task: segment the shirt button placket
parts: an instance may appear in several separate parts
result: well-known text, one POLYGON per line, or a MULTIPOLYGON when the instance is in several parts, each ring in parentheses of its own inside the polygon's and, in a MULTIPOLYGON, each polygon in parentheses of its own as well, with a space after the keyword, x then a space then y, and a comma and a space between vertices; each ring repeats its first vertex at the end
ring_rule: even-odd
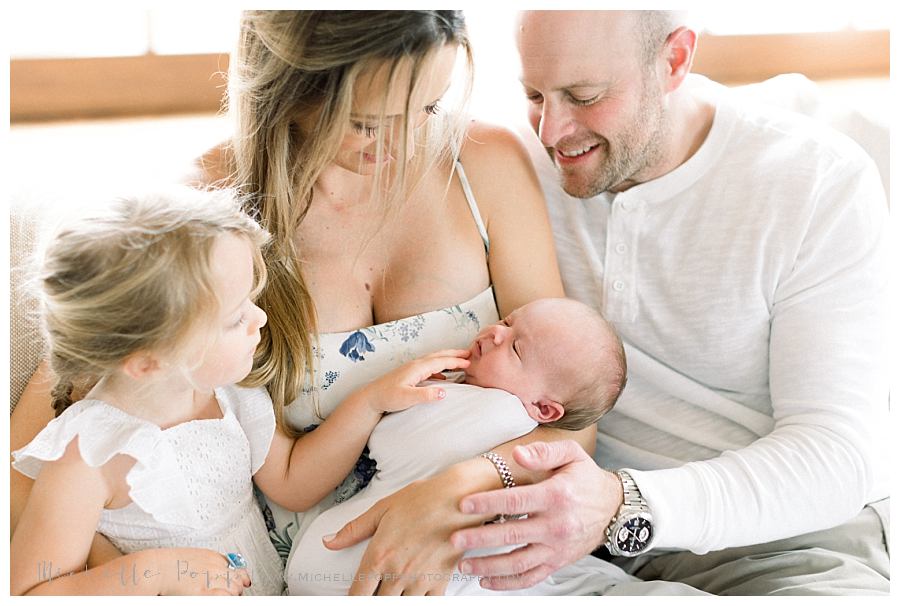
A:
POLYGON ((643 205, 640 201, 630 198, 627 193, 619 194, 619 200, 614 202, 607 230, 607 245, 605 265, 606 269, 606 302, 604 311, 607 319, 618 322, 631 322, 635 320, 637 308, 635 285, 635 274, 636 240, 641 218, 643 205))

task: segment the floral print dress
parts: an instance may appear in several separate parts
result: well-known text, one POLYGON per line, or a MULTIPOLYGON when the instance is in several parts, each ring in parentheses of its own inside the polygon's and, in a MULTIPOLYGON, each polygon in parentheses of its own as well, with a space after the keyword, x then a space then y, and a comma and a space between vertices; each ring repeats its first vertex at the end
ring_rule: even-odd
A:
MULTIPOLYGON (((467 348, 480 329, 499 320, 493 290, 490 286, 473 298, 453 306, 347 332, 320 334, 314 353, 316 368, 315 384, 307 389, 285 409, 285 421, 296 428, 311 432, 352 392, 389 371, 411 360, 440 349, 453 348, 467 348)), ((259 494, 272 542, 284 561, 288 558, 295 534, 306 529, 319 513, 349 498, 365 487, 374 474, 377 464, 365 450, 350 475, 329 495, 308 511, 300 513, 290 512, 273 503, 266 504, 264 497, 259 494)), ((487 250, 489 246, 487 235, 461 164, 457 163, 456 168, 475 221, 487 250)))

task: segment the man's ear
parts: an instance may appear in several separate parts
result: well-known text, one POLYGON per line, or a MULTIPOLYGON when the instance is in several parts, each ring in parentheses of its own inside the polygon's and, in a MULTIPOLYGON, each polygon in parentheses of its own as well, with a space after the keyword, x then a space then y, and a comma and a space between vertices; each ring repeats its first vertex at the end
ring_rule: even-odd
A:
POLYGON ((696 47, 697 36, 695 32, 687 27, 681 26, 669 34, 666 40, 663 51, 667 69, 665 74, 666 82, 665 92, 670 92, 678 88, 690 71, 696 47))
POLYGON ((136 352, 127 357, 122 366, 122 371, 128 376, 133 379, 142 379, 156 372, 163 367, 163 363, 154 355, 148 352, 136 352))
POLYGON ((539 423, 546 423, 556 421, 564 415, 565 411, 564 406, 558 402, 557 402, 546 397, 525 406, 531 418, 539 423))

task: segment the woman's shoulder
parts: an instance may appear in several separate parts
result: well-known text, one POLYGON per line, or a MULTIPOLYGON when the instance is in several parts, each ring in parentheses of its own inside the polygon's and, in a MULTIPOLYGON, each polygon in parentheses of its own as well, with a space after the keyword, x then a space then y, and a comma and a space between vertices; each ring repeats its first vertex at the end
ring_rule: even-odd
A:
POLYGON ((234 173, 234 154, 230 141, 224 141, 210 149, 199 157, 195 159, 186 180, 187 184, 197 187, 211 187, 228 185, 234 173))
POLYGON ((527 152, 523 143, 517 134, 505 127, 476 120, 472 120, 467 127, 459 159, 465 164, 468 173, 470 164, 476 171, 481 164, 490 167, 503 166, 512 159, 517 160, 526 165, 530 165, 527 152))
POLYGON ((529 155, 523 142, 517 134, 507 128, 481 122, 473 121, 467 131, 465 141, 461 150, 460 159, 473 191, 487 219, 493 214, 494 205, 509 202, 522 203, 521 196, 533 194, 540 190, 536 174, 529 155))

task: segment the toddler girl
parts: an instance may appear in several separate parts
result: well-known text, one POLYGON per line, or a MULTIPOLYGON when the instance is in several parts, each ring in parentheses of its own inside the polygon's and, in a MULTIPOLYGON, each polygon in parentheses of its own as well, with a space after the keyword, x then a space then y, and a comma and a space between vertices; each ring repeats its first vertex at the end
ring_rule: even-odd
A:
POLYGON ((252 491, 251 477, 263 464, 275 427, 265 400, 243 399, 232 385, 250 371, 265 314, 251 302, 265 277, 259 249, 268 236, 237 207, 233 195, 185 189, 117 201, 103 211, 77 220, 58 232, 45 251, 38 278, 50 364, 59 380, 53 392, 57 417, 28 446, 13 453, 15 469, 37 480, 11 542, 11 594, 228 594, 281 592, 281 561, 266 538, 265 525, 252 491), (126 555, 85 571, 87 556, 97 530, 126 555), (91 387, 84 400, 71 404, 71 394, 91 387))
MULTIPOLYGON (((276 503, 298 511, 319 500, 346 475, 384 410, 365 397, 350 398, 314 433, 295 440, 277 429, 271 401, 264 390, 233 386, 249 373, 266 315, 252 301, 266 279, 260 248, 268 236, 238 206, 230 192, 202 192, 186 188, 117 202, 103 213, 81 219, 59 232, 46 251, 39 278, 50 363, 58 379, 53 401, 58 415, 28 446, 13 453, 15 469, 37 480, 11 541, 11 594, 281 594, 283 587, 282 561, 271 543, 252 486, 252 480, 276 503), (95 531, 104 534, 125 555, 85 570, 95 531), (313 438, 336 436, 345 452, 336 457, 313 438), (71 395, 89 389, 84 399, 72 404, 71 395)), ((408 391, 393 393, 391 411, 440 397, 441 391, 414 385, 443 368, 463 368, 468 362, 451 355, 436 355, 410 370, 408 391)))

